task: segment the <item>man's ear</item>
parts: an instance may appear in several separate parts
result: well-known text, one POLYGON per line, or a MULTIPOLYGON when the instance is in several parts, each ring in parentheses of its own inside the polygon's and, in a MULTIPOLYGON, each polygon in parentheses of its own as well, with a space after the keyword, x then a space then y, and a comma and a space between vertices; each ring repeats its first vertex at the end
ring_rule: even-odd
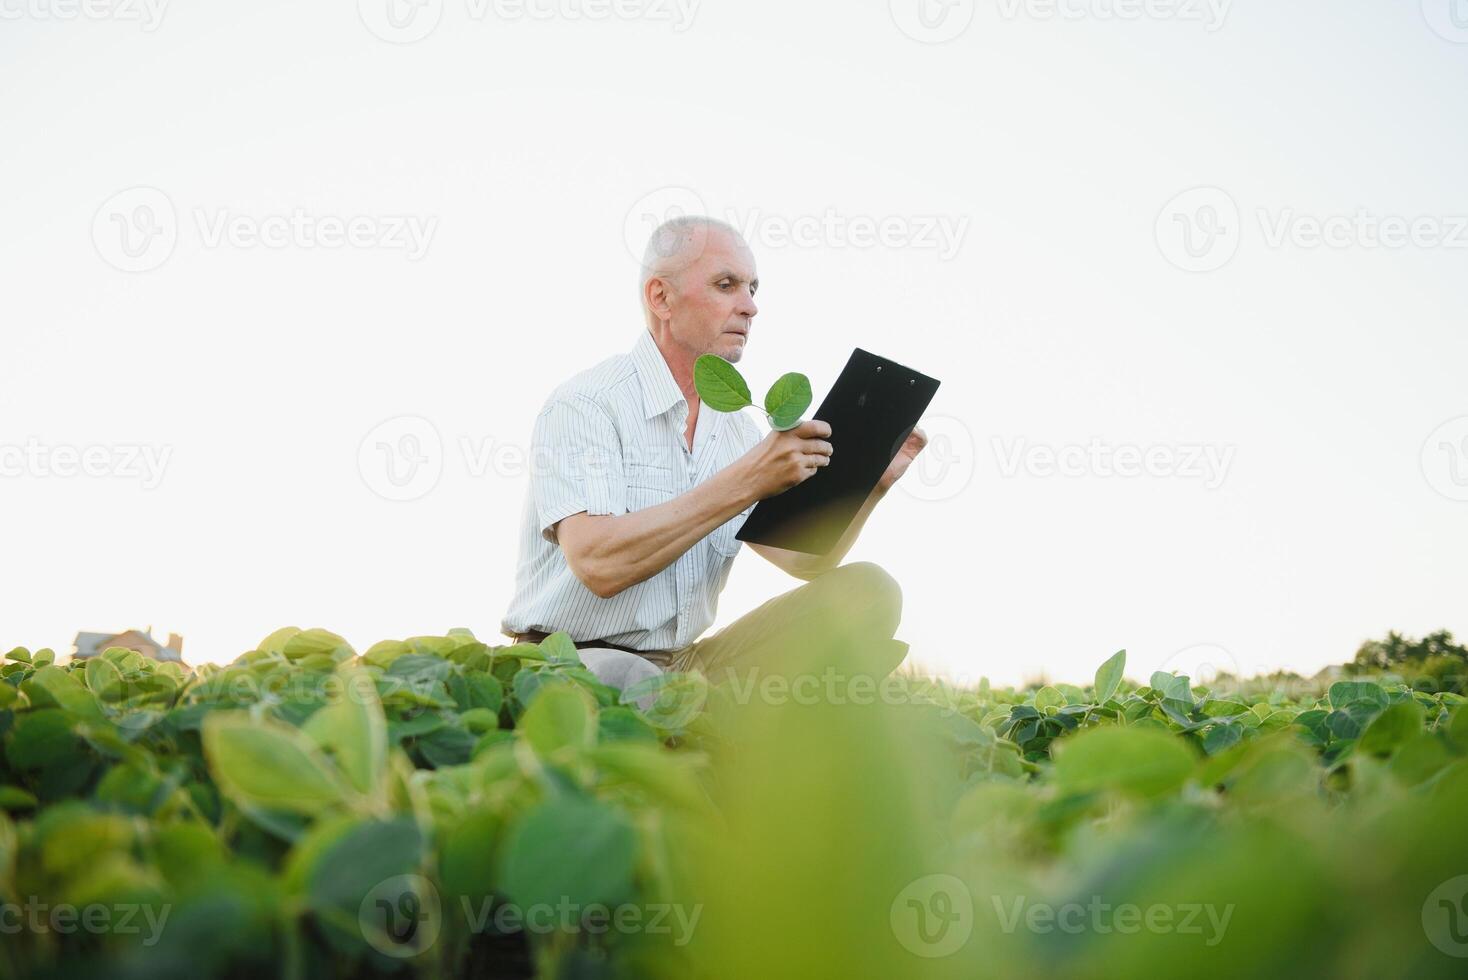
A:
POLYGON ((671 310, 669 301, 671 294, 671 284, 663 277, 656 276, 649 279, 644 287, 644 299, 648 309, 661 321, 671 320, 671 310))

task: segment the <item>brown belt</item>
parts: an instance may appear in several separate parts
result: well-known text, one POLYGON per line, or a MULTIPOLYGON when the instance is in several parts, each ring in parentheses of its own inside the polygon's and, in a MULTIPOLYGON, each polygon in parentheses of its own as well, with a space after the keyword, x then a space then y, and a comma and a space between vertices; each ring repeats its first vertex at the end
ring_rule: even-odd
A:
MULTIPOLYGON (((595 648, 609 648, 629 652, 651 659, 655 659, 662 656, 666 652, 640 650, 605 640, 598 639, 586 641, 573 641, 573 645, 578 649, 595 648)), ((515 643, 539 643, 552 634, 541 631, 531 630, 525 632, 508 634, 515 643)))

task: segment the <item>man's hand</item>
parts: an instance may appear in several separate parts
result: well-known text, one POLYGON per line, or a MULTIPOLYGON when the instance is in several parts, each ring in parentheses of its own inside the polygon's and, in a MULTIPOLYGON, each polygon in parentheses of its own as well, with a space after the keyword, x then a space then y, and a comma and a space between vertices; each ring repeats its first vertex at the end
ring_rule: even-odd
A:
POLYGON ((915 426, 878 482, 877 490, 884 493, 899 480, 917 456, 928 443, 928 436, 919 428, 915 426))
POLYGON ((783 492, 805 481, 830 462, 833 447, 827 439, 831 433, 830 424, 813 418, 790 430, 770 432, 761 442, 750 450, 740 462, 747 466, 749 474, 747 484, 752 487, 757 499, 765 499, 783 492))

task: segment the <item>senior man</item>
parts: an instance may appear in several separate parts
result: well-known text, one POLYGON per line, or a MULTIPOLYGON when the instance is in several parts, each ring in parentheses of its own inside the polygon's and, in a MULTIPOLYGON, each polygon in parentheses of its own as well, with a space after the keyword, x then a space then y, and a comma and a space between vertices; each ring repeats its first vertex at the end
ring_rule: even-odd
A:
POLYGON ((515 596, 501 626, 517 642, 534 642, 562 630, 579 646, 628 651, 665 670, 700 669, 714 678, 752 668, 781 674, 834 667, 851 675, 885 677, 904 659, 908 645, 894 638, 901 614, 901 591, 891 576, 872 562, 841 563, 873 510, 926 444, 926 436, 915 428, 830 554, 817 557, 751 542, 758 554, 806 584, 771 599, 710 636, 700 637, 715 619, 717 601, 742 543, 734 536, 756 502, 783 492, 811 477, 832 456, 830 425, 814 418, 789 431, 762 434, 748 415, 704 409, 693 382, 693 363, 707 352, 738 363, 749 341, 759 283, 753 254, 735 228, 709 217, 682 217, 663 224, 649 240, 642 267, 641 296, 646 323, 630 352, 611 357, 565 381, 550 394, 533 425, 531 479, 525 502, 515 596))

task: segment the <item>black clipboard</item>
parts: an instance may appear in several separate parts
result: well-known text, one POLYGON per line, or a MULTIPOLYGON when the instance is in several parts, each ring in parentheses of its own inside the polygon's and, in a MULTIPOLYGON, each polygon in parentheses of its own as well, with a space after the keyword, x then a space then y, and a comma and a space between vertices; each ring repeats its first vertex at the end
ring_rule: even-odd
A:
POLYGON ((739 540, 815 555, 830 553, 923 414, 941 382, 857 347, 823 402, 813 417, 831 425, 832 461, 797 486, 757 503, 735 536, 739 540))

